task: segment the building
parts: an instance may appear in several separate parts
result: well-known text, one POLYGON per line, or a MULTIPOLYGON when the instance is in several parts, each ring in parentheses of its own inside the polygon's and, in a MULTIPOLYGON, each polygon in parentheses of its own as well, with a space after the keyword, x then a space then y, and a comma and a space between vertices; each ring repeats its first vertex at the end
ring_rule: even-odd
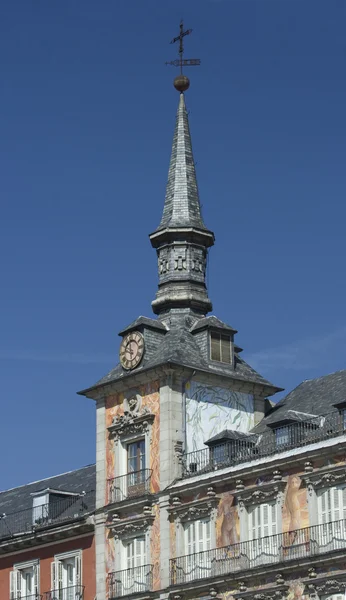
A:
POLYGON ((95 559, 94 536, 95 486, 95 464, 84 468, 8 490, 0 493, 0 600, 95 600, 95 559))
POLYGON ((303 383, 276 406, 267 399, 280 389, 264 378, 243 360, 235 338, 237 331, 215 316, 207 316, 212 308, 206 285, 207 252, 214 243, 214 233, 206 227, 201 213, 184 92, 189 82, 183 75, 174 82, 180 94, 162 220, 149 239, 158 256, 158 289, 152 305, 156 318, 141 316, 121 331, 120 363, 96 384, 79 393, 96 400, 97 424, 96 473, 96 578, 97 600, 128 598, 228 598, 256 600, 291 599, 306 596, 333 599, 343 596, 346 583, 345 527, 346 495, 345 445, 346 371, 303 383))

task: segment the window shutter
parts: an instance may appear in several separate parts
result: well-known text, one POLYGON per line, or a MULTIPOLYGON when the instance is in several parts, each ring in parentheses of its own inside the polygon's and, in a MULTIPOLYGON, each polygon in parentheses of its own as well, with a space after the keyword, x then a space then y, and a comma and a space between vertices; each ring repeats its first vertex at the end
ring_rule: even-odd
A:
POLYGON ((342 500, 341 493, 341 489, 337 488, 331 488, 331 498, 333 501, 333 506, 332 521, 336 520, 336 521, 340 520, 340 500, 342 500))
POLYGON ((186 525, 186 527, 185 532, 187 544, 187 554, 193 554, 195 551, 195 539, 194 541, 195 533, 195 522, 191 522, 186 525))
POLYGON ((79 554, 77 554, 75 558, 75 562, 76 580, 76 584, 77 586, 81 585, 81 555, 79 554))
POLYGON ((263 537, 267 537, 269 534, 269 525, 270 527, 269 520, 269 508, 268 504, 262 504, 260 508, 264 507, 263 508, 263 537))
POLYGON ((271 530, 270 535, 276 535, 277 533, 277 515, 276 504, 274 501, 271 506, 271 530))
POLYGON ((17 571, 14 570, 10 572, 10 600, 15 600, 17 596, 17 571))
POLYGON ((211 333, 210 337, 211 349, 211 360, 220 361, 221 361, 220 344, 220 335, 218 334, 211 333))
POLYGON ((40 574, 40 567, 39 563, 33 566, 33 570, 34 586, 34 592, 35 596, 38 596, 39 592, 40 574))
POLYGON ((342 488, 342 512, 340 518, 346 519, 346 486, 342 488))
POLYGON ((228 336, 221 335, 221 358, 222 362, 230 364, 231 362, 231 350, 230 337, 228 336))
POLYGON ((56 574, 56 564, 57 563, 53 562, 51 564, 51 589, 52 591, 57 589, 56 574))
POLYGON ((58 588, 59 590, 63 588, 63 565, 61 561, 58 561, 57 564, 58 583, 58 588))
POLYGON ((22 579, 22 575, 20 570, 16 570, 16 585, 17 587, 16 591, 17 597, 20 597, 21 595, 21 589, 22 579))
POLYGON ((206 550, 209 550, 211 546, 210 547, 211 541, 211 526, 210 519, 207 519, 206 524, 206 550))

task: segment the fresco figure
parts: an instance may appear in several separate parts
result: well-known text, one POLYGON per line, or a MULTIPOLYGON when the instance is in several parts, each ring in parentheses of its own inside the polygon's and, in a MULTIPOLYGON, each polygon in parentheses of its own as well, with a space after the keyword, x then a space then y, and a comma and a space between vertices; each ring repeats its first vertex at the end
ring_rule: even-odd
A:
POLYGON ((301 528, 301 511, 300 507, 299 494, 298 494, 301 483, 300 479, 297 475, 289 476, 287 487, 286 495, 285 499, 285 503, 289 516, 289 526, 288 528, 289 532, 296 530, 301 528))
POLYGON ((226 494, 221 501, 222 521, 220 534, 220 538, 221 546, 225 546, 232 545, 237 543, 239 539, 238 537, 237 526, 236 510, 233 506, 233 496, 229 494, 226 494))

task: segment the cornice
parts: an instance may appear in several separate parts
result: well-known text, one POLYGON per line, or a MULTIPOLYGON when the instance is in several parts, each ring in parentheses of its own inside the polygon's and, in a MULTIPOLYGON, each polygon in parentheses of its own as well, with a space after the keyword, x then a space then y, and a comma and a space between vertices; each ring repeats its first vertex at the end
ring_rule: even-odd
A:
POLYGON ((145 406, 141 411, 137 413, 126 411, 123 415, 114 417, 113 420, 112 425, 108 427, 109 434, 112 439, 118 440, 129 435, 140 434, 144 434, 148 432, 151 425, 155 418, 155 415, 145 406))
POLYGON ((340 592, 344 593, 346 585, 346 574, 342 574, 334 578, 318 578, 311 580, 311 579, 303 581, 306 587, 309 591, 310 596, 322 596, 332 594, 340 593, 340 592))
POLYGON ((323 471, 311 472, 300 476, 306 487, 315 489, 329 487, 340 484, 346 482, 346 466, 329 466, 328 469, 323 469, 323 471))
POLYGON ((260 592, 256 589, 248 592, 241 591, 234 594, 234 597, 238 600, 285 600, 288 594, 289 590, 289 585, 281 585, 274 588, 269 588, 264 590, 260 592))
POLYGON ((241 490, 235 490, 234 495, 238 500, 241 505, 254 505, 262 503, 267 501, 276 500, 283 493, 287 483, 286 478, 281 480, 274 480, 271 482, 263 484, 254 488, 250 488, 241 490))
POLYGON ((144 532, 144 531, 154 523, 155 517, 153 514, 144 514, 139 517, 132 519, 121 519, 117 518, 117 514, 112 516, 112 522, 107 523, 107 528, 111 530, 115 538, 117 538, 129 536, 144 532))
POLYGON ((179 498, 173 497, 172 506, 167 509, 172 518, 179 521, 184 522, 203 518, 212 514, 212 513, 217 507, 220 501, 220 498, 215 496, 212 496, 188 503, 180 503, 179 498))

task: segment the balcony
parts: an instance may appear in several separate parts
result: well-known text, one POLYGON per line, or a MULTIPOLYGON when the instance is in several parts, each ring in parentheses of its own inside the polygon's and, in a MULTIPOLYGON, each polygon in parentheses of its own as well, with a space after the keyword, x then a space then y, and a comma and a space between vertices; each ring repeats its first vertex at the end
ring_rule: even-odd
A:
POLYGON ((126 597, 133 594, 142 594, 146 592, 151 592, 153 588, 153 565, 146 565, 125 570, 109 573, 107 580, 108 596, 109 600, 112 600, 117 598, 126 597))
POLYGON ((45 592, 43 600, 83 600, 84 596, 84 586, 78 585, 67 587, 65 588, 61 588, 47 592, 45 592))
POLYGON ((43 505, 12 513, 0 514, 0 543, 9 540, 18 540, 21 536, 38 532, 50 527, 67 523, 77 519, 81 519, 86 514, 94 509, 95 494, 91 493, 84 496, 67 496, 62 499, 52 501, 48 504, 43 505))
POLYGON ((111 504, 123 501, 124 500, 132 498, 137 498, 151 493, 151 479, 152 469, 144 469, 111 479, 108 480, 108 503, 111 504))
POLYGON ((11 595, 11 596, 10 600, 42 600, 42 595, 38 594, 24 595, 26 596, 21 595, 21 593, 17 594, 14 596, 11 595))
POLYGON ((170 585, 180 585, 199 580, 231 574, 267 565, 273 565, 325 554, 346 548, 346 519, 266 537, 180 557, 170 560, 170 585))
POLYGON ((249 439, 234 440, 215 445, 211 448, 206 448, 185 454, 183 458, 183 478, 191 477, 197 474, 206 473, 246 462, 254 461, 259 458, 281 453, 288 450, 309 445, 313 443, 337 437, 346 434, 346 424, 343 413, 335 412, 326 415, 313 418, 307 421, 298 421, 279 427, 275 430, 268 430, 261 434, 249 435, 249 439))

